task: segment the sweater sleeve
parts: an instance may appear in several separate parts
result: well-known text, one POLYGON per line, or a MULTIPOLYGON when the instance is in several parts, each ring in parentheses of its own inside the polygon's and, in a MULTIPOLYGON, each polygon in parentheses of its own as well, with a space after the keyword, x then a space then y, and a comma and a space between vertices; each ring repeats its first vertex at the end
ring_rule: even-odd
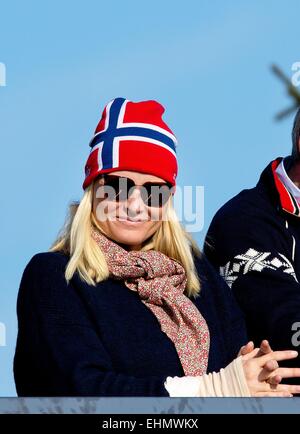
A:
MULTIPOLYGON (((258 207, 253 213, 244 211, 242 204, 233 212, 218 211, 211 224, 205 241, 204 250, 209 259, 220 272, 233 292, 245 315, 249 332, 249 337, 254 340, 256 345, 260 344, 261 339, 268 339, 274 350, 288 349, 295 345, 294 340, 295 330, 294 325, 300 321, 300 286, 293 266, 293 241, 292 236, 282 222, 271 217, 270 213, 258 207)), ((299 358, 282 363, 287 366, 299 366, 299 358)))
MULTIPOLYGON (((223 359, 220 368, 226 366, 236 358, 240 348, 248 342, 247 332, 246 328, 244 315, 237 302, 232 292, 224 280, 204 255, 201 255, 201 259, 195 257, 195 262, 201 284, 201 288, 200 297, 196 299, 196 304, 201 312, 205 312, 205 303, 202 304, 203 299, 209 295, 212 304, 215 311, 215 321, 208 327, 221 337, 223 341, 223 359)), ((214 351, 210 358, 215 356, 214 351)))
POLYGON ((251 394, 247 384, 242 363, 242 357, 240 356, 233 360, 226 368, 222 368, 218 373, 214 372, 201 376, 167 377, 165 385, 171 397, 247 397, 251 397, 251 394))
POLYGON ((68 285, 64 277, 64 264, 59 254, 39 253, 34 256, 27 265, 23 273, 20 285, 17 304, 18 326, 18 334, 14 362, 14 375, 18 396, 170 396, 164 386, 165 377, 147 376, 143 378, 123 374, 115 369, 96 329, 93 325, 80 296, 72 286, 72 280, 68 285))

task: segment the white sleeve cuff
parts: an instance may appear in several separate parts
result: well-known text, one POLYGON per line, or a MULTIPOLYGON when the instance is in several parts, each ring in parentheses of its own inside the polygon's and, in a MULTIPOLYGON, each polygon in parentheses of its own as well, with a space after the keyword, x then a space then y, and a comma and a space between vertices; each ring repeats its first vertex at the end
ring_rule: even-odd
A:
POLYGON ((168 376, 164 384, 164 385, 168 392, 171 397, 194 397, 198 396, 199 390, 199 380, 200 376, 186 376, 180 377, 176 376, 174 377, 168 376))
POLYGON ((168 376, 163 384, 171 397, 251 397, 251 394, 247 384, 242 362, 242 356, 240 356, 232 361, 226 368, 222 368, 218 373, 215 372, 201 376, 194 376, 172 377, 168 376))

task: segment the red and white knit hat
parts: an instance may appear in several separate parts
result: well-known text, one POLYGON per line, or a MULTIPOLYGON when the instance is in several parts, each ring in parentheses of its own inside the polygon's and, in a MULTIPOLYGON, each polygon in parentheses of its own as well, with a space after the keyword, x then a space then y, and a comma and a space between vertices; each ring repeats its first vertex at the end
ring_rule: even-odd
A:
POLYGON ((161 118, 165 110, 161 104, 154 100, 134 102, 119 97, 110 101, 105 107, 90 144, 91 150, 85 166, 85 179, 83 183, 83 189, 90 185, 99 174, 122 170, 130 170, 155 175, 170 183, 175 189, 178 170, 176 152, 177 140, 172 131, 161 118))

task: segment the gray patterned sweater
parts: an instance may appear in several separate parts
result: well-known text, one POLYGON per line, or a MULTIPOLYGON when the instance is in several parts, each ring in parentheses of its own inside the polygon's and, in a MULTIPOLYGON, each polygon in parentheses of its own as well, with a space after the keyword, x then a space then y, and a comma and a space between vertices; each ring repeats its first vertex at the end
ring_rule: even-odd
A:
MULTIPOLYGON (((294 198, 277 175, 276 170, 283 158, 279 157, 268 165, 261 174, 259 181, 254 188, 244 190, 225 204, 216 214, 211 223, 204 244, 204 252, 210 261, 224 278, 236 297, 245 315, 249 338, 259 344, 262 339, 268 339, 274 349, 291 349, 300 350, 300 312, 300 217, 299 206, 294 198)), ((284 364, 290 366, 300 366, 299 358, 284 364)), ((284 162, 287 171, 291 163, 290 157, 285 157, 284 162)))

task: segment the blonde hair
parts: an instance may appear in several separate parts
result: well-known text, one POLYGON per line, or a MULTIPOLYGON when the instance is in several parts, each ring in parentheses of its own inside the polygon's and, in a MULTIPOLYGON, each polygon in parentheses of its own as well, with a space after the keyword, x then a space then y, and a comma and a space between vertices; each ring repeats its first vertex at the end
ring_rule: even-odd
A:
MULTIPOLYGON (((68 283, 76 271, 77 271, 81 279, 87 283, 94 286, 99 282, 106 280, 109 276, 109 269, 104 255, 100 247, 90 235, 92 225, 105 234, 105 231, 99 225, 92 211, 93 197, 93 183, 87 187, 80 202, 75 201, 70 204, 66 220, 56 239, 49 250, 53 252, 60 251, 70 256, 65 272, 65 278, 68 283)), ((185 269, 187 278, 186 293, 189 297, 199 295, 201 284, 194 264, 193 253, 200 258, 201 251, 191 236, 180 223, 172 203, 172 195, 166 206, 164 217, 159 228, 153 236, 142 245, 141 251, 155 250, 164 253, 169 257, 179 261, 185 269)))

